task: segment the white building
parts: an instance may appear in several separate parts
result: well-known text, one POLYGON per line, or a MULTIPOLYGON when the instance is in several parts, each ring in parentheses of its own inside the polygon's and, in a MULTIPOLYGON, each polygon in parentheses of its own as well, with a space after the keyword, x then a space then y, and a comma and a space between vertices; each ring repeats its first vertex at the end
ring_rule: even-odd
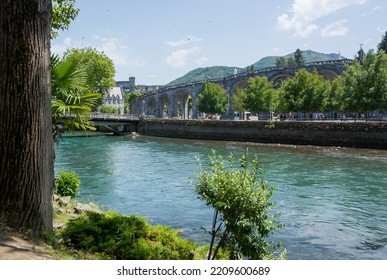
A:
POLYGON ((109 106, 118 107, 119 109, 120 114, 123 114, 124 112, 124 91, 122 87, 116 87, 118 86, 114 87, 113 87, 105 98, 104 97, 103 104, 105 106, 109 106))

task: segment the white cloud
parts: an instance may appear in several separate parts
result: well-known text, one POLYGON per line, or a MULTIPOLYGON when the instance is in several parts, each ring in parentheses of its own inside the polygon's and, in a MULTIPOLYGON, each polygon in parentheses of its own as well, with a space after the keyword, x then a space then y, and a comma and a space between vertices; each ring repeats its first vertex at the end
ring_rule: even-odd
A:
POLYGON ((329 37, 344 36, 348 33, 349 29, 345 26, 343 25, 348 21, 346 20, 341 20, 327 25, 326 27, 321 30, 321 35, 324 37, 329 37))
POLYGON ((66 50, 67 51, 69 49, 82 47, 82 44, 76 41, 70 37, 66 37, 62 42, 56 42, 51 45, 51 52, 60 55, 58 56, 62 56, 66 50))
POLYGON ((204 65, 208 60, 207 58, 203 57, 200 58, 195 60, 194 63, 199 66, 204 65))
POLYGON ((201 40, 203 39, 190 35, 189 35, 185 37, 175 41, 167 41, 165 42, 168 46, 173 47, 178 47, 192 43, 197 42, 203 41, 201 40))
POLYGON ((290 31, 294 31, 294 35, 298 36, 305 37, 309 36, 314 31, 318 29, 318 27, 314 22, 319 19, 328 15, 340 9, 350 6, 355 5, 359 5, 364 4, 367 0, 294 0, 292 7, 289 14, 284 14, 280 15, 277 19, 277 28, 280 30, 290 31))
POLYGON ((375 11, 384 9, 383 8, 383 6, 379 5, 376 6, 372 9, 375 11))
POLYGON ((271 52, 276 53, 280 53, 278 52, 282 51, 282 48, 278 47, 275 47, 271 49, 271 52))
POLYGON ((194 47, 187 49, 180 49, 176 51, 172 52, 172 54, 165 59, 165 62, 170 66, 175 68, 182 67, 186 65, 186 61, 188 57, 200 51, 200 49, 198 46, 194 46, 194 47))
POLYGON ((116 38, 109 38, 103 37, 105 38, 101 38, 101 42, 99 46, 97 48, 103 51, 109 58, 113 60, 115 65, 127 65, 129 62, 128 52, 127 47, 120 42, 120 39, 116 38))
POLYGON ((114 65, 132 66, 139 67, 144 66, 147 62, 144 60, 133 54, 133 52, 126 44, 121 38, 111 36, 91 35, 87 36, 89 37, 84 37, 79 41, 74 40, 70 37, 65 38, 62 42, 57 43, 53 43, 51 47, 52 52, 57 54, 61 56, 67 50, 74 48, 83 48, 91 46, 99 51, 103 51, 109 58, 113 60, 114 65))

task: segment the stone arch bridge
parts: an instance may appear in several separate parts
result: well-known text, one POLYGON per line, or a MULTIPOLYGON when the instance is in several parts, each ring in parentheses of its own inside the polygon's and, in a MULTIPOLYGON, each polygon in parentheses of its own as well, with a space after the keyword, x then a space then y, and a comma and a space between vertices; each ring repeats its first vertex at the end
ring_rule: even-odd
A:
POLYGON ((151 115, 157 118, 174 118, 178 117, 184 119, 190 118, 195 119, 198 117, 197 104, 197 98, 202 88, 204 82, 211 82, 222 86, 226 91, 229 97, 229 105, 228 114, 229 118, 233 118, 234 114, 232 100, 232 95, 237 87, 243 87, 247 85, 247 81, 250 77, 267 76, 269 81, 272 81, 275 87, 288 78, 294 77, 295 73, 303 68, 310 72, 316 69, 319 74, 324 76, 328 80, 333 80, 344 71, 345 65, 352 64, 354 60, 346 59, 344 60, 337 60, 308 63, 301 67, 275 67, 256 70, 252 72, 233 75, 222 78, 183 84, 165 86, 153 91, 148 92, 137 99, 130 104, 130 109, 132 114, 141 115, 139 114, 151 115), (192 111, 189 113, 188 104, 190 98, 192 101, 192 111))

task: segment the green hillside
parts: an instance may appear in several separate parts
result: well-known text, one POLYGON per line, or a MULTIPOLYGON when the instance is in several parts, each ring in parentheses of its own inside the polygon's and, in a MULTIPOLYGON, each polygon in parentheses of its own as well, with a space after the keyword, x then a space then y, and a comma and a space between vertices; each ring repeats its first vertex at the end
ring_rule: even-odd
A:
MULTIPOLYGON (((211 67, 199 68, 193 70, 189 72, 183 76, 169 83, 168 85, 172 85, 186 83, 190 83, 196 81, 201 81, 210 79, 221 78, 228 76, 233 75, 235 67, 238 71, 238 73, 244 72, 248 66, 242 68, 238 67, 216 66, 211 67)), ((307 63, 310 62, 332 60, 336 60, 341 58, 339 54, 333 54, 335 53, 327 54, 321 53, 310 50, 302 51, 305 59, 307 63)), ((274 67, 276 60, 277 56, 269 56, 261 59, 253 64, 255 69, 260 69, 270 67, 274 67)), ((283 56, 287 59, 292 56, 294 56, 294 52, 283 56)), ((342 59, 346 59, 343 56, 342 59)))
POLYGON ((237 69, 239 74, 242 70, 243 69, 237 67, 217 66, 211 66, 213 67, 198 68, 193 70, 189 72, 183 76, 169 83, 169 85, 188 83, 190 83, 196 81, 201 81, 210 79, 221 78, 228 76, 233 75, 235 67, 237 69))
MULTIPOLYGON (((330 53, 332 54, 326 54, 317 52, 310 50, 306 50, 302 52, 306 62, 308 63, 310 62, 331 60, 346 59, 338 54, 330 53)), ((275 65, 277 56, 269 56, 261 59, 255 63, 253 64, 255 69, 258 69, 270 67, 274 67, 275 65)), ((291 53, 284 56, 287 59, 291 57, 294 57, 294 53, 291 53)))

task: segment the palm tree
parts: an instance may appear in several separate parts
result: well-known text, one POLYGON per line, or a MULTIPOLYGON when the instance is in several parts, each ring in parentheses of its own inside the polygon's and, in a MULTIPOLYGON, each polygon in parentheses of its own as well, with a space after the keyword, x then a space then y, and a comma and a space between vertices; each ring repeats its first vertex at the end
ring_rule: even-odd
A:
POLYGON ((96 107, 101 96, 99 93, 91 93, 87 92, 87 72, 81 63, 73 60, 60 60, 57 55, 51 56, 51 72, 52 94, 52 114, 54 130, 54 136, 63 130, 59 127, 59 123, 62 123, 64 130, 95 130, 95 128, 88 118, 84 116, 90 114, 96 107))

